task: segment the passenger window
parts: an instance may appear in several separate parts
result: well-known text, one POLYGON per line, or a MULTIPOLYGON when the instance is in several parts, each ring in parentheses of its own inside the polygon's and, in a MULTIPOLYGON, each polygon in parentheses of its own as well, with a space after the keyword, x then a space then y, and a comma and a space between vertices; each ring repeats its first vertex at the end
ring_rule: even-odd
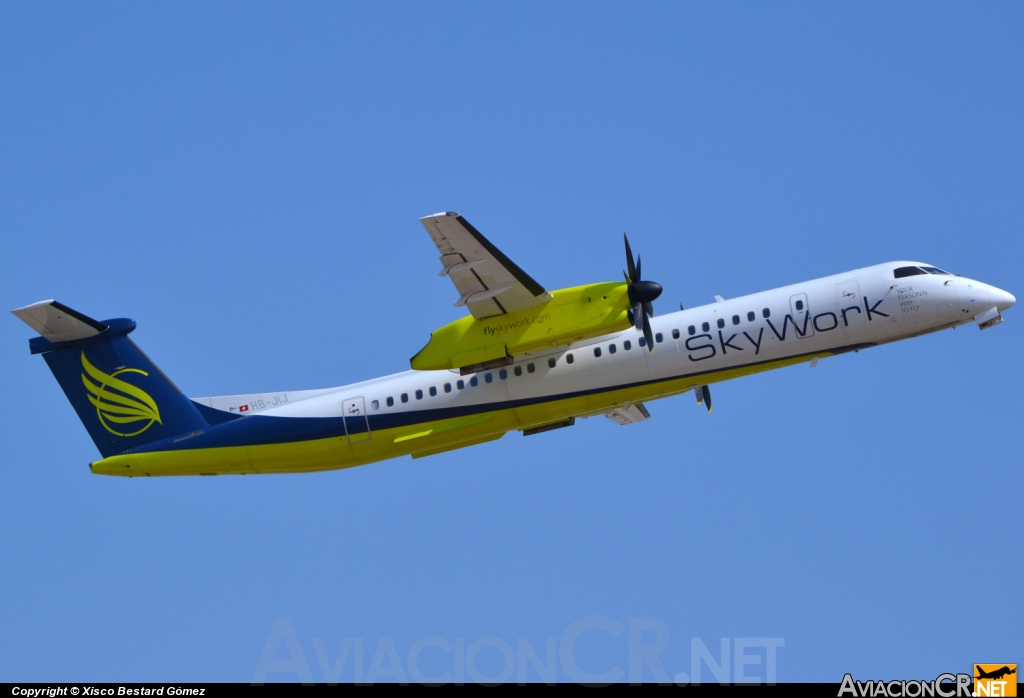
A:
POLYGON ((672 335, 673 339, 679 339, 680 335, 680 333, 678 329, 673 329, 672 331, 672 335))
POLYGON ((493 375, 489 372, 485 374, 484 379, 485 377, 485 382, 489 384, 493 381, 493 375))
POLYGON ((766 319, 770 317, 770 309, 766 307, 767 308, 763 308, 762 312, 762 316, 766 319))
POLYGON ((401 396, 401 402, 403 403, 407 403, 409 399, 408 394, 406 393, 402 393, 401 396))
POLYGON ((926 272, 915 266, 909 267, 902 267, 894 270, 894 278, 903 278, 916 275, 926 274, 926 272))
POLYGON ((655 339, 656 343, 660 343, 663 341, 663 337, 662 333, 658 333, 655 335, 655 339))
POLYGON ((548 361, 549 368, 555 368, 556 366, 557 360, 554 358, 549 358, 548 361))
POLYGON ((646 339, 642 337, 638 340, 638 344, 641 348, 646 346, 646 339))
POLYGON ((376 411, 377 410, 379 410, 380 406, 380 405, 379 401, 375 399, 376 400, 372 400, 371 405, 372 409, 376 411))
POLYGON ((710 328, 710 326, 708 322, 703 322, 702 325, 702 331, 705 332, 709 332, 710 328))
POLYGON ((574 358, 573 354, 569 353, 570 354, 566 354, 566 362, 567 364, 571 364, 574 362, 574 358))
POLYGON ((392 407, 394 404, 394 398, 390 396, 386 398, 386 403, 388 407, 392 407))
POLYGON ((518 377, 522 375, 522 367, 518 365, 514 367, 514 375, 518 377))
POLYGON ((508 376, 506 369, 500 369, 499 374, 499 378, 503 380, 507 379, 507 374, 508 376))
POLYGON ((631 343, 629 340, 625 340, 623 343, 624 350, 631 350, 631 343))
POLYGON ((696 331, 696 327, 692 325, 688 327, 688 334, 692 336, 695 335, 696 331))
POLYGON ((594 356, 596 357, 600 357, 602 353, 601 348, 599 347, 595 347, 594 350, 594 356))
POLYGON ((464 381, 460 379, 460 380, 457 381, 456 385, 457 389, 462 390, 464 389, 465 385, 464 381))
POLYGON ((720 329, 724 328, 725 324, 725 320, 723 318, 719 318, 717 321, 717 325, 719 329, 720 329))
POLYGON ((432 397, 437 395, 437 390, 435 386, 431 386, 429 389, 429 395, 432 397))
POLYGON ((732 317, 732 321, 733 325, 739 325, 740 323, 740 319, 739 315, 735 315, 732 317))
POLYGON ((797 300, 795 304, 795 307, 797 311, 802 311, 804 308, 804 302, 801 300, 797 300))
POLYGON ((610 354, 615 354, 617 350, 616 345, 613 343, 609 345, 608 350, 610 354))
POLYGON ((417 400, 419 400, 423 398, 423 391, 419 389, 418 388, 415 392, 415 396, 417 400))
POLYGON ((445 383, 444 386, 444 391, 445 393, 449 393, 452 391, 452 387, 450 383, 445 383))
POLYGON ((752 310, 747 313, 747 320, 751 322, 755 321, 755 314, 752 310))
POLYGON ((469 383, 471 387, 477 387, 478 385, 478 377, 474 375, 471 379, 469 383))
POLYGON ((535 366, 532 362, 527 364, 527 372, 530 373, 534 373, 535 371, 535 366))

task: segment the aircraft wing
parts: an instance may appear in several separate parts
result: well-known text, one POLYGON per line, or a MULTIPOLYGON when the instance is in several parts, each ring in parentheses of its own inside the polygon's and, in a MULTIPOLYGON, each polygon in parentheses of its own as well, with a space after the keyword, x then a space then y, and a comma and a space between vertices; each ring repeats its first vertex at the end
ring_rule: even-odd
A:
POLYGON ((539 284, 509 259, 458 213, 449 212, 436 214, 420 219, 441 254, 440 258, 443 268, 439 275, 450 277, 460 295, 454 306, 467 306, 472 316, 478 319, 509 313, 540 305, 551 299, 551 295, 539 284))

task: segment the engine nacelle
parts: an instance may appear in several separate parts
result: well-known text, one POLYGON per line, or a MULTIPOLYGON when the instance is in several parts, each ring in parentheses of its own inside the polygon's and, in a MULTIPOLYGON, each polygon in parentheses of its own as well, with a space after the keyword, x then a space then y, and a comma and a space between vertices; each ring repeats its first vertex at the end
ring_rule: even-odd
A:
POLYGON ((468 316, 440 328, 432 333, 429 343, 410 360, 412 368, 418 370, 460 369, 466 373, 511 362, 512 357, 564 345, 618 331, 631 326, 628 316, 630 306, 626 282, 606 282, 550 291, 552 299, 545 304, 521 311, 480 319, 468 316))

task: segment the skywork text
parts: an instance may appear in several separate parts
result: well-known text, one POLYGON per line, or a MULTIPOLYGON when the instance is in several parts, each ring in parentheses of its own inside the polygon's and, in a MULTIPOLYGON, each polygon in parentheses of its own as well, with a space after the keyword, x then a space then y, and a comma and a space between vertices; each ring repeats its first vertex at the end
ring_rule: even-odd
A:
MULTIPOLYGON (((791 324, 793 331, 789 336, 806 337, 813 327, 814 332, 825 333, 836 329, 841 326, 848 327, 853 316, 864 316, 868 322, 874 321, 874 316, 891 317, 886 313, 877 309, 883 301, 879 300, 872 305, 865 296, 863 309, 857 304, 842 309, 838 313, 827 311, 813 316, 810 312, 804 312, 802 322, 795 321, 792 314, 786 314, 779 328, 769 319, 764 320, 771 333, 779 342, 786 341, 791 324)), ((697 362, 713 358, 720 352, 723 355, 752 349, 757 356, 765 338, 765 327, 759 327, 756 336, 747 331, 732 333, 717 330, 717 338, 708 333, 694 335, 687 338, 685 345, 690 361, 697 362)))

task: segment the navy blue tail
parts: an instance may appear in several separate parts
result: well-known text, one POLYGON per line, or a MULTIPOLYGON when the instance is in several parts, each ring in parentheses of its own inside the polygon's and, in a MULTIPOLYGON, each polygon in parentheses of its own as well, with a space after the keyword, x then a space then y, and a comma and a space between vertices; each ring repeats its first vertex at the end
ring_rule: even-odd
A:
POLYGON ((29 340, 32 354, 41 353, 104 458, 143 444, 204 428, 208 425, 195 406, 150 360, 127 335, 136 328, 136 322, 126 319, 118 319, 96 324, 106 329, 92 337, 55 343, 41 336, 29 340))

